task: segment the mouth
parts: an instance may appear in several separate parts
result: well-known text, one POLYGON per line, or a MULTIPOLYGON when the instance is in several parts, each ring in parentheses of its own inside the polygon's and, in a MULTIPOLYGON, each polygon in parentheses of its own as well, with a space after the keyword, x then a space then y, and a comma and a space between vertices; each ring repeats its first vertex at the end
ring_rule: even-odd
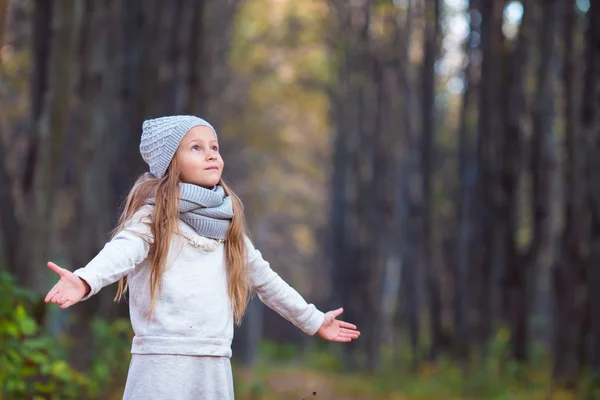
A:
POLYGON ((207 167, 209 168, 205 168, 205 170, 218 170, 218 167, 207 167))

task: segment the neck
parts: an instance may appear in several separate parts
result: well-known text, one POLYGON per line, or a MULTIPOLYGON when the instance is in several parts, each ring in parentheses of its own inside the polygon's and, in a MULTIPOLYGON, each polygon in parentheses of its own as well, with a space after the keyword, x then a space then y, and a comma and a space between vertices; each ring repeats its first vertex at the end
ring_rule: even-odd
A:
POLYGON ((209 190, 215 190, 217 186, 218 185, 205 185, 197 184, 189 182, 180 181, 180 183, 185 184, 191 185, 203 188, 209 190))

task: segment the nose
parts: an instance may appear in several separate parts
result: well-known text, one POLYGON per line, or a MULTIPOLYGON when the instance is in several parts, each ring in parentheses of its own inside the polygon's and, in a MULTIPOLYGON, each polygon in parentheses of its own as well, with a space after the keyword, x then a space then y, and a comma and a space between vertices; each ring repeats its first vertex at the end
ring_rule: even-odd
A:
POLYGON ((207 155, 206 159, 209 160, 215 160, 217 155, 212 152, 208 152, 207 155))

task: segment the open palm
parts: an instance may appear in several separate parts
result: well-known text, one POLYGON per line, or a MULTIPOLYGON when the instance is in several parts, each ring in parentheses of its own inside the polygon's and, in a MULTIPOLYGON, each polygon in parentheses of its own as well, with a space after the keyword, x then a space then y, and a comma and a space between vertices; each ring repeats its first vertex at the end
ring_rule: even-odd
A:
POLYGON ((45 302, 51 302, 59 305, 63 308, 66 308, 80 301, 86 294, 88 290, 88 286, 80 277, 65 269, 64 269, 49 261, 48 267, 59 275, 60 279, 50 291, 45 298, 45 302))
POLYGON ((347 322, 336 320, 335 318, 343 312, 343 308, 339 308, 339 309, 327 312, 323 323, 321 327, 317 332, 320 337, 326 340, 337 342, 349 342, 359 337, 360 333, 355 325, 347 322))

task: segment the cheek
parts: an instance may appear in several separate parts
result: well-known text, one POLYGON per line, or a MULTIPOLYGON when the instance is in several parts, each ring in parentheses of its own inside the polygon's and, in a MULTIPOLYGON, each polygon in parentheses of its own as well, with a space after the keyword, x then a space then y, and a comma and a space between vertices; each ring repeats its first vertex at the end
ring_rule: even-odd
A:
POLYGON ((191 174, 192 174, 195 169, 195 163, 191 159, 187 157, 182 157, 184 158, 180 161, 179 166, 180 172, 182 176, 186 177, 191 174))

